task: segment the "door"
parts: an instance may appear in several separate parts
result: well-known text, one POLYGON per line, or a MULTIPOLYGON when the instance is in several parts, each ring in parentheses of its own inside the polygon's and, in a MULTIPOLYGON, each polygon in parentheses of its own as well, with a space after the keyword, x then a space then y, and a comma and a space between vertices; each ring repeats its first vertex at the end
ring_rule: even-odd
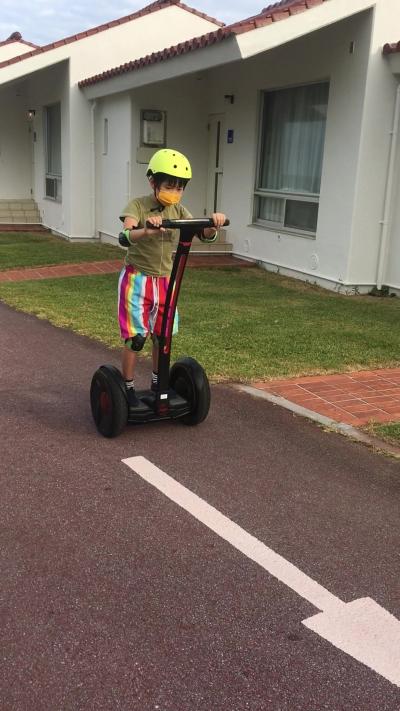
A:
POLYGON ((35 128, 33 122, 29 124, 28 132, 29 132, 30 151, 31 159, 31 175, 30 180, 31 184, 30 191, 30 196, 33 200, 35 197, 35 192, 34 188, 35 184, 35 151, 36 133, 35 128))
POLYGON ((223 154, 225 127, 225 118, 224 114, 211 114, 208 119, 208 165, 207 188, 207 197, 206 214, 209 215, 220 210, 222 194, 223 172, 223 154))

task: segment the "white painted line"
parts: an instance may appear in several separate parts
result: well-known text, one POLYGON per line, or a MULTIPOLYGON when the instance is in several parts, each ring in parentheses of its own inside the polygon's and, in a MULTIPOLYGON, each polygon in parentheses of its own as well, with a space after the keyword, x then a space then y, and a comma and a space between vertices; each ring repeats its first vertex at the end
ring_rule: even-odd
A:
POLYGON ((143 478, 205 525, 248 557, 270 573, 320 610, 334 610, 343 605, 341 601, 281 556, 265 545, 191 491, 187 489, 174 479, 159 469, 143 457, 134 457, 122 461, 143 478))
POLYGON ((395 685, 400 686, 400 622, 371 598, 362 598, 343 605, 342 609, 336 612, 320 613, 304 621, 304 625, 349 655, 372 669, 395 685))
POLYGON ((122 460, 129 468, 246 556, 255 562, 302 597, 313 604, 321 613, 305 620, 303 624, 337 647, 383 676, 394 684, 400 687, 400 622, 370 598, 364 598, 347 604, 335 596, 288 561, 247 532, 205 501, 182 485, 143 457, 138 456, 122 460))

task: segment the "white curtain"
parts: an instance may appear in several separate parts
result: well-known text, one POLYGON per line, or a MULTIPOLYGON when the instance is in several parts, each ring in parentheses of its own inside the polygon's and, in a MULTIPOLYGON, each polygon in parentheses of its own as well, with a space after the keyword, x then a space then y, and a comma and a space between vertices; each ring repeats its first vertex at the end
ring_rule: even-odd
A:
MULTIPOLYGON (((319 194, 320 187, 329 86, 328 82, 275 91, 267 92, 264 99, 263 128, 260 180, 259 188, 286 192, 319 194)), ((270 200, 272 212, 278 212, 278 201, 270 200)))
POLYGON ((51 175, 61 176, 61 108, 59 103, 46 108, 46 141, 47 163, 47 173, 51 175))

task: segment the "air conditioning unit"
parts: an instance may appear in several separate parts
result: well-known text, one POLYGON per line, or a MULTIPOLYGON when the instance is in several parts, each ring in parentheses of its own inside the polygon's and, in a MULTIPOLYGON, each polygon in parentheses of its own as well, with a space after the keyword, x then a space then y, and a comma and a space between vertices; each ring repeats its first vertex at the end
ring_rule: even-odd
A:
POLYGON ((45 191, 46 197, 56 200, 61 200, 61 179, 56 177, 50 177, 46 177, 45 191))

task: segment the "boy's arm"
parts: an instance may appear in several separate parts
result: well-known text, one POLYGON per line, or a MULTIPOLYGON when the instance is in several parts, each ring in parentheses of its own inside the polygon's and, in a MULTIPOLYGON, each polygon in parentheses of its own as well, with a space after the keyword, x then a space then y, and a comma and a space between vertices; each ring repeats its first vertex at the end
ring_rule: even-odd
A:
MULTIPOLYGON (((200 241, 209 242, 214 242, 217 237, 217 231, 213 228, 206 228, 201 230, 197 236, 200 241)), ((179 214, 180 219, 189 219, 193 218, 193 216, 186 207, 180 204, 180 216, 179 214)))
POLYGON ((123 224, 123 231, 129 243, 132 244, 141 239, 155 234, 159 234, 160 230, 156 228, 161 220, 158 216, 148 218, 155 225, 155 229, 150 229, 145 226, 138 229, 134 229, 139 225, 144 225, 144 214, 142 205, 140 199, 136 198, 131 200, 120 215, 120 219, 123 224))
POLYGON ((212 218, 214 223, 214 227, 204 228, 202 232, 202 237, 204 241, 210 242, 214 242, 217 237, 218 229, 224 225, 226 217, 223 213, 213 213, 212 218))
POLYGON ((162 228, 158 228, 157 225, 161 223, 161 218, 157 216, 148 218, 155 225, 154 229, 146 227, 135 229, 138 225, 138 221, 132 217, 126 216, 123 223, 123 230, 128 240, 131 244, 143 238, 160 233, 160 231, 166 231, 162 228))

